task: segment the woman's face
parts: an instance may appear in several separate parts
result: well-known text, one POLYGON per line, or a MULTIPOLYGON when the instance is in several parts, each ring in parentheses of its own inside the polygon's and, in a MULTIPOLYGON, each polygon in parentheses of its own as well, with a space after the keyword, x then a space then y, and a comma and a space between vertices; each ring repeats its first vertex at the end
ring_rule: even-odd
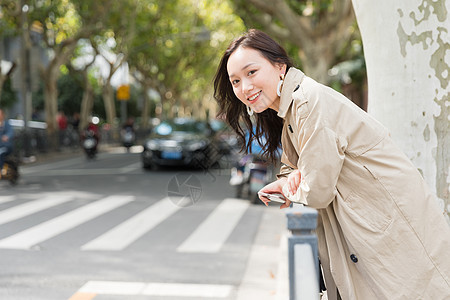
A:
POLYGON ((257 50, 250 48, 238 47, 230 56, 227 65, 227 69, 230 81, 233 87, 233 90, 238 99, 258 113, 262 112, 268 108, 278 111, 280 99, 277 94, 277 86, 280 79, 280 75, 285 73, 286 65, 278 64, 273 64, 268 60, 257 50))

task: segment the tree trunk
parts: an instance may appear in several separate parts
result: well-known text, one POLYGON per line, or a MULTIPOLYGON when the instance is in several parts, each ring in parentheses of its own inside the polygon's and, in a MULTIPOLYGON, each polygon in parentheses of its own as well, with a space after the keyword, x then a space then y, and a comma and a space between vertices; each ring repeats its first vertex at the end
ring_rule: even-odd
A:
POLYGON ((7 76, 2 75, 1 72, 1 66, 0 69, 0 106, 1 108, 1 103, 2 91, 4 83, 6 80, 7 76))
POLYGON ((44 94, 45 102, 44 100, 45 112, 46 116, 47 130, 50 135, 54 135, 58 130, 58 126, 56 118, 58 110, 58 101, 57 103, 58 96, 57 81, 58 77, 59 65, 51 64, 44 73, 44 94))
POLYGON ((84 83, 84 89, 83 96, 81 104, 80 119, 79 131, 82 132, 89 122, 89 118, 90 118, 92 113, 94 101, 94 94, 92 86, 90 85, 87 70, 82 71, 84 83))
POLYGON ((108 123, 113 126, 114 125, 115 125, 116 112, 114 100, 114 91, 112 86, 111 85, 109 79, 103 87, 102 91, 103 99, 105 107, 107 122, 108 123))
MULTIPOLYGON (((304 44, 299 52, 299 56, 302 62, 303 67, 303 71, 310 77, 321 83, 328 84, 330 80, 330 78, 328 74, 328 70, 335 64, 336 60, 336 52, 337 42, 333 40, 328 37, 323 37, 314 40, 309 43, 304 44)), ((344 34, 338 34, 338 36, 342 36, 344 34)))
POLYGON ((450 9, 450 1, 406 0, 390 1, 386 0, 376 1, 352 0, 362 37, 367 68, 369 91, 368 112, 388 127, 393 137, 422 174, 425 180, 439 198, 441 206, 449 213, 449 181, 450 159, 449 155, 450 141, 448 137, 450 108, 448 104, 450 92, 449 76, 450 70, 448 58, 450 19, 447 13, 450 9))
POLYGON ((58 110, 58 92, 57 81, 59 77, 60 73, 60 68, 69 58, 73 52, 76 46, 77 40, 75 39, 65 41, 64 45, 62 44, 54 49, 54 57, 49 63, 47 67, 42 71, 44 83, 45 110, 46 116, 47 129, 48 133, 52 136, 58 129, 56 118, 58 110))

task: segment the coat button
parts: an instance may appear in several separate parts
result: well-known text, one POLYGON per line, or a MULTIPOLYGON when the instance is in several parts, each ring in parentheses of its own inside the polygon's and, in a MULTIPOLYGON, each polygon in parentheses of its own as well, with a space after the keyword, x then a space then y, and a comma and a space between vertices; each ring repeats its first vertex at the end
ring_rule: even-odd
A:
POLYGON ((358 261, 358 259, 355 254, 351 254, 350 257, 351 260, 355 263, 359 262, 358 261))

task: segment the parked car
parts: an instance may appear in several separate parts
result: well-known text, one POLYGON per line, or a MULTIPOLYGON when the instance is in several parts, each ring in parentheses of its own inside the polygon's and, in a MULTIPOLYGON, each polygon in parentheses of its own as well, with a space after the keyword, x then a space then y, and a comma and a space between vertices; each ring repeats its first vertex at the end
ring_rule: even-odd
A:
POLYGON ((240 149, 238 145, 238 140, 236 134, 223 120, 215 119, 210 120, 210 124, 214 131, 215 131, 218 138, 219 144, 220 153, 224 155, 236 154, 240 149))
POLYGON ((208 168, 217 162, 220 157, 218 142, 214 131, 208 122, 198 121, 192 119, 178 118, 173 120, 163 121, 153 129, 150 135, 143 145, 142 159, 143 167, 149 169, 161 166, 188 166, 196 168, 208 168))

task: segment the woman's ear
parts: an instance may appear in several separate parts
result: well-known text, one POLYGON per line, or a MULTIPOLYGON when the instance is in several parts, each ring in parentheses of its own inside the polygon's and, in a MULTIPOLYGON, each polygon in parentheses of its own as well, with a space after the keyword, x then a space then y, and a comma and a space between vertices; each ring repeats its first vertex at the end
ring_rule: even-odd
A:
POLYGON ((280 63, 276 66, 280 69, 280 73, 285 74, 286 72, 287 65, 286 64, 282 64, 280 63))

